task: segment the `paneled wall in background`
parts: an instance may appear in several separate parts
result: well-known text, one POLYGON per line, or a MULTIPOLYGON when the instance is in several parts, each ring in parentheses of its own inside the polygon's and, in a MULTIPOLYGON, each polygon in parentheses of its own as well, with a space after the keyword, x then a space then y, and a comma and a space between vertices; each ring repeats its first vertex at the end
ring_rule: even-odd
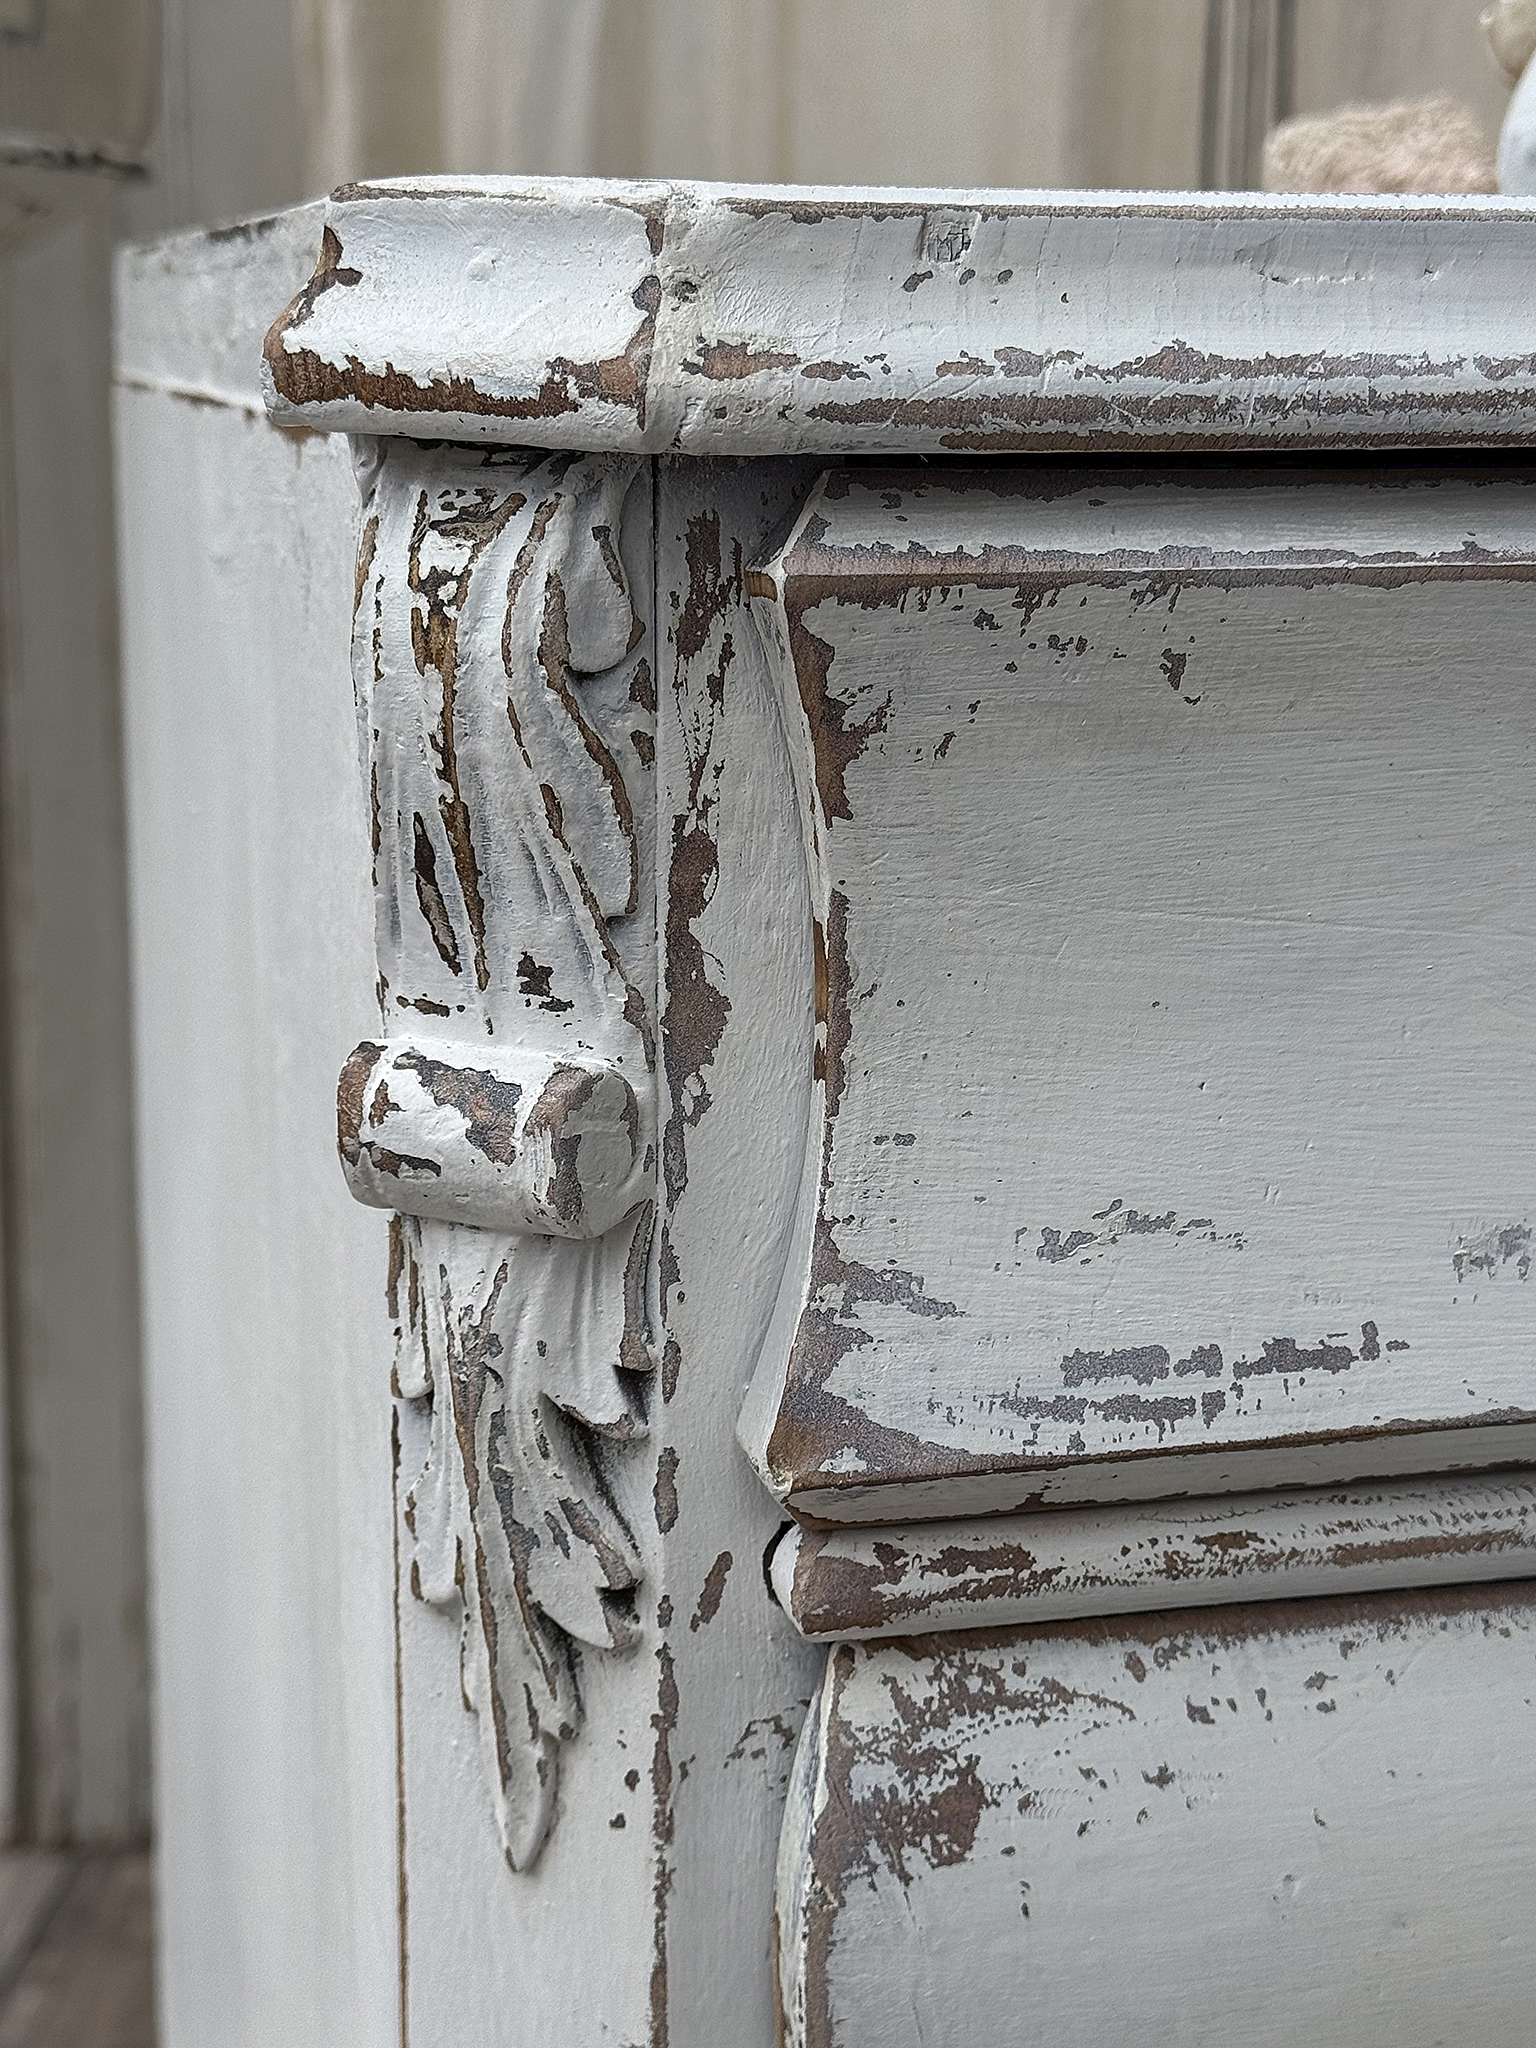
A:
POLYGON ((287 0, 96 0, 5 0, 0 6, 0 896, 0 1210, 3 1214, 3 1448, 0 1464, 0 1838, 57 1844, 134 1842, 151 1821, 144 1454, 117 615, 109 401, 112 249, 117 241, 187 220, 280 205, 301 196, 298 111, 287 0))
POLYGON ((1254 182, 1265 120, 1342 102, 1449 92, 1469 105, 1493 136, 1509 92, 1478 27, 1478 0, 761 0, 735 7, 713 0, 294 0, 310 183, 317 191, 353 177, 434 168, 880 183, 1173 187, 1254 182))
POLYGON ((0 1679, 0 1805, 8 1833, 32 1840, 123 1839, 148 1827, 145 1588, 122 820, 111 503, 106 487, 109 239, 103 216, 117 190, 142 169, 153 132, 161 58, 154 0, 10 0, 0 18, 0 406, 0 975, 0 1214, 3 1218, 5 1652, 0 1679))

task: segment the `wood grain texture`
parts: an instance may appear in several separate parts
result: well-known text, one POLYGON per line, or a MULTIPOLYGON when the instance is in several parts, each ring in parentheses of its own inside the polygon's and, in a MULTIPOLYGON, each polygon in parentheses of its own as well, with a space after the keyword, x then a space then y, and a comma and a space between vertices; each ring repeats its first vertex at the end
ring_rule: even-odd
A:
POLYGON ((788 1529, 771 1556, 771 1584, 796 1626, 811 1640, 860 1640, 1158 1610, 1174 1599, 1186 1607, 1529 1577, 1536 1571, 1536 1477, 1515 1473, 1401 1482, 1322 1493, 1304 1491, 1056 1512, 867 1528, 788 1529))
POLYGON ((1285 1604, 834 1650, 796 1759, 779 1866, 779 1968, 788 2048, 1090 2048, 1136 2040, 1269 2048, 1434 2048, 1461 2042, 1520 2048, 1536 2020, 1525 1946, 1536 1890, 1521 1812, 1532 1791, 1531 1726, 1536 1690, 1536 1594, 1528 1582, 1505 1589, 1285 1604))
POLYGON ((1525 873, 1533 751, 1522 678, 1536 556, 1536 497, 1524 470, 1428 472, 1024 471, 957 477, 875 470, 833 473, 756 585, 798 741, 819 957, 813 1140, 820 1186, 804 1209, 789 1282, 802 1296, 792 1340, 766 1359, 743 1415, 743 1437, 770 1483, 803 1513, 882 1520, 1520 1461, 1532 1448, 1531 1186, 1523 1133, 1536 950, 1525 873))
POLYGON ((341 1153, 355 1194, 397 1207, 388 1275, 401 1395, 431 1405, 431 1448, 409 1498, 413 1593, 462 1620, 463 1691, 478 1713, 491 1789, 509 1862, 530 1865, 553 1821, 559 1747, 579 1726, 582 1705, 569 1642, 632 1648, 640 1556, 602 1481, 599 1442, 644 1434, 644 1408, 635 1383, 653 1368, 646 1301, 654 1168, 650 778, 655 700, 649 636, 649 516, 625 531, 633 461, 429 451, 399 442, 366 449, 353 659, 372 819, 380 1010, 411 1032, 403 1048, 365 1044, 345 1065, 338 1093, 341 1153))
POLYGON ((275 417, 332 428, 568 448, 744 454, 1519 443, 1536 431, 1536 362, 1518 316, 1536 243, 1536 211, 1522 201, 1245 195, 1239 206, 1198 195, 827 190, 564 179, 436 179, 344 187, 329 201, 317 273, 267 337, 268 401, 275 417))

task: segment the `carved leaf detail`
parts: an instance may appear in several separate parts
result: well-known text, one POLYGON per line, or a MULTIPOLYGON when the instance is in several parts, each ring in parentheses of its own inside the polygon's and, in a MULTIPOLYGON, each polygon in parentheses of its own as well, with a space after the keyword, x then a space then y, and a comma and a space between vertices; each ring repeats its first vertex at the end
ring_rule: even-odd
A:
MULTIPOLYGON (((635 459, 484 453, 392 442, 364 454, 364 538, 354 630, 354 672, 373 823, 380 998, 387 1027, 459 1059, 478 1040, 489 1064, 507 1050, 619 1069, 639 1109, 631 1139, 654 1177, 651 919, 631 916, 648 898, 653 701, 645 644, 620 557, 621 514, 635 459)), ((390 1290, 401 1397, 430 1405, 429 1453, 405 1509, 415 1546, 410 1583, 422 1600, 460 1612, 463 1697, 476 1713, 503 1845, 514 1869, 531 1865, 552 1823, 561 1747, 581 1724, 577 1643, 621 1651, 633 1642, 641 1558, 604 1475, 605 1443, 643 1436, 652 1201, 645 1199, 602 1234, 556 1236, 400 1215, 392 1223, 390 1290)), ((457 1129, 459 1144, 506 1146, 505 1131, 471 1113, 457 1129)))

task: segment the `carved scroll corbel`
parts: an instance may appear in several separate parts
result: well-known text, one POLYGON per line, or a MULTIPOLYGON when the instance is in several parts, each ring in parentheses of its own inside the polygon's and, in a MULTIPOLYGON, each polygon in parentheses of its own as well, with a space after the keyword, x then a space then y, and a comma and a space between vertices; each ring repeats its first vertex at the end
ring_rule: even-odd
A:
POLYGON ((652 1369, 647 1304, 655 1161, 651 989, 654 945, 649 834, 654 707, 646 630, 635 611, 621 556, 621 518, 636 459, 441 449, 387 441, 359 451, 364 506, 352 646, 372 823, 382 1035, 351 1054, 337 1089, 343 1171, 360 1201, 393 1209, 389 1285, 401 1396, 430 1405, 429 1455, 407 1499, 412 1588, 428 1603, 462 1610, 463 1694, 476 1713, 507 1860, 521 1870, 535 1859, 552 1821, 560 1747, 581 1721, 575 1643, 622 1650, 633 1642, 640 1558, 605 1476, 605 1445, 644 1435, 643 1376, 652 1369))

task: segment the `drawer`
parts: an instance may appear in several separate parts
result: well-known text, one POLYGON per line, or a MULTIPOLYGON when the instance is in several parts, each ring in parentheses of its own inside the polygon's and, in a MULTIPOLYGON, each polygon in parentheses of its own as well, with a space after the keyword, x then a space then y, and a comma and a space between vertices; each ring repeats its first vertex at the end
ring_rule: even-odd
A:
POLYGON ((1531 866, 1536 731, 1529 689, 1536 490, 1525 466, 1375 460, 1329 464, 848 468, 824 475, 783 544, 750 580, 795 751, 815 928, 814 1039, 808 1021, 805 1183, 782 1311, 743 1418, 743 1436, 769 1483, 802 1515, 881 1520, 1499 1464, 1536 1453, 1536 1301, 1528 1108, 1536 1075, 1536 895, 1531 866))
POLYGON ((779 1864, 778 1967, 789 2048, 1093 2047, 1142 2041, 1270 2048, 1435 2048, 1450 2041, 1514 2048, 1532 2038, 1527 1941, 1536 1888, 1523 1830, 1509 1821, 1532 1786, 1530 1735, 1536 1686, 1536 1598, 1529 1586, 1285 1604, 835 1650, 800 1741, 779 1864))

